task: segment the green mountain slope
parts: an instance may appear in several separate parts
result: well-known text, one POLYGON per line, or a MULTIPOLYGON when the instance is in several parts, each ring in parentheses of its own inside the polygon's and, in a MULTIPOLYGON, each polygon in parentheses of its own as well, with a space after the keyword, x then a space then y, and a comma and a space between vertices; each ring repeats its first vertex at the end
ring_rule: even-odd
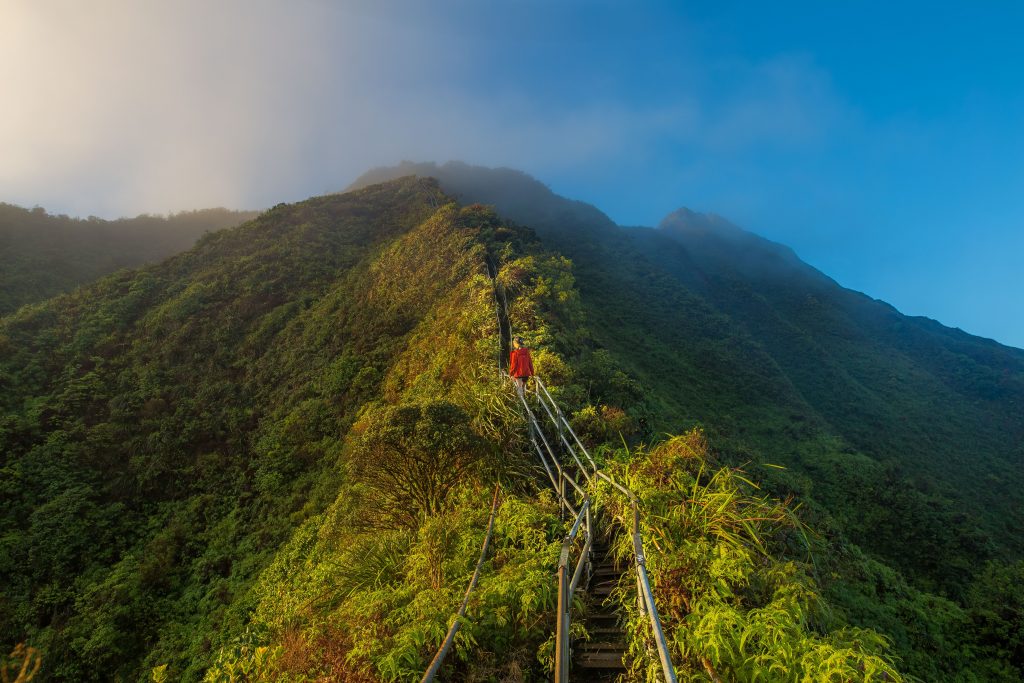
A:
POLYGON ((381 273, 370 266, 381 247, 431 217, 439 192, 428 184, 410 183, 393 189, 279 207, 238 228, 206 236, 192 251, 141 271, 118 273, 91 286, 6 318, 0 336, 3 460, 4 641, 12 641, 30 623, 48 654, 48 670, 61 680, 107 680, 137 669, 140 655, 173 653, 196 672, 209 662, 210 638, 229 616, 225 609, 298 523, 323 505, 321 487, 330 488, 338 443, 363 403, 379 395, 387 370, 410 341, 410 333, 446 292, 447 278, 435 278, 433 296, 377 286, 381 273))
MULTIPOLYGON (((826 609, 793 513, 762 495, 707 451, 697 432, 657 450, 612 451, 620 432, 633 441, 664 406, 645 404, 643 386, 609 362, 584 303, 579 271, 528 229, 507 224, 486 207, 456 205, 430 180, 406 178, 352 192, 278 207, 241 226, 205 236, 193 249, 153 266, 121 273, 0 319, 0 646, 26 641, 42 653, 41 680, 418 680, 444 633, 479 551, 493 484, 500 483, 493 550, 474 596, 473 609, 443 674, 447 680, 543 680, 549 676, 554 618, 553 571, 565 526, 529 452, 513 394, 498 380, 499 339, 492 274, 508 298, 508 322, 528 337, 537 369, 549 380, 584 438, 641 491, 652 512, 643 522, 665 544, 650 549, 649 559, 680 672, 697 678, 716 670, 744 680, 757 675, 744 650, 795 679, 831 671, 854 677, 883 669, 899 680, 880 636, 852 629, 826 609), (660 526, 685 510, 719 511, 660 526), (691 567, 684 587, 671 578, 682 567, 691 567), (688 635, 696 623, 710 636, 695 640, 688 635)), ((618 514, 611 497, 598 514, 618 514)))
POLYGON ((502 215, 532 226, 547 245, 571 258, 593 344, 607 353, 607 362, 638 380, 645 391, 643 398, 615 400, 649 417, 647 438, 704 424, 725 459, 734 463, 750 462, 767 487, 780 496, 795 494, 806 504, 809 516, 851 564, 838 568, 832 594, 855 623, 880 628, 894 637, 913 670, 929 680, 962 668, 966 655, 951 644, 967 640, 965 623, 989 571, 1013 573, 1024 555, 1024 353, 923 319, 903 316, 889 306, 842 287, 798 259, 791 251, 715 218, 680 211, 657 228, 620 228, 594 208, 556 196, 540 183, 517 171, 485 169, 455 164, 410 164, 372 171, 354 185, 411 173, 437 177, 445 190, 462 200, 493 204, 502 215), (789 468, 782 472, 757 463, 778 463, 789 468))
POLYGON ((161 260, 190 247, 206 232, 234 226, 255 217, 256 213, 212 209, 179 213, 167 217, 147 216, 109 221, 91 217, 86 220, 50 215, 40 208, 29 210, 0 202, 0 316, 5 315, 28 303, 38 302, 123 268, 161 260))
MULTIPOLYGON (((689 228, 684 221, 669 219, 659 229, 683 243, 694 259, 704 265, 696 272, 660 262, 690 288, 699 291, 762 345, 805 401, 824 422, 828 430, 880 464, 875 470, 876 481, 849 496, 848 507, 856 507, 858 496, 885 489, 886 480, 903 479, 934 502, 949 507, 953 516, 940 524, 955 529, 961 547, 916 549, 912 536, 922 530, 914 523, 905 533, 879 537, 877 527, 882 520, 857 519, 859 542, 877 537, 876 549, 916 575, 925 568, 938 587, 956 595, 977 559, 991 556, 1020 558, 1024 552, 1022 498, 1024 448, 1024 352, 942 326, 928 319, 903 316, 886 304, 840 287, 777 246, 735 228, 709 231, 689 228), (963 560, 960 568, 948 566, 954 558, 963 560)), ((661 251, 652 244, 647 251, 654 259, 661 251)), ((896 526, 903 518, 895 516, 889 523, 896 526)))
MULTIPOLYGON (((405 165, 391 171, 436 174, 445 189, 466 200, 493 203, 503 214, 532 226, 545 241, 573 260, 584 306, 596 341, 613 352, 616 362, 631 370, 653 395, 651 407, 657 429, 677 430, 692 421, 713 425, 741 451, 746 445, 801 472, 824 465, 815 453, 804 453, 809 437, 834 437, 858 464, 864 455, 923 493, 972 518, 986 537, 969 553, 990 552, 1019 559, 1024 551, 1024 353, 923 319, 903 316, 887 305, 846 289, 800 261, 790 250, 746 232, 726 222, 683 211, 668 217, 658 229, 620 229, 593 209, 560 198, 523 174, 450 164, 442 167, 405 165)), ((812 478, 812 486, 829 488, 829 480, 841 471, 812 478)), ((885 554, 897 562, 907 549, 889 548, 885 554)), ((852 507, 865 491, 857 491, 846 504, 852 507)), ((949 591, 964 577, 951 576, 949 591)), ((377 170, 369 178, 385 177, 387 170, 377 170)), ((865 528, 863 541, 876 532, 865 528)), ((825 490, 830 499, 842 492, 825 490)))

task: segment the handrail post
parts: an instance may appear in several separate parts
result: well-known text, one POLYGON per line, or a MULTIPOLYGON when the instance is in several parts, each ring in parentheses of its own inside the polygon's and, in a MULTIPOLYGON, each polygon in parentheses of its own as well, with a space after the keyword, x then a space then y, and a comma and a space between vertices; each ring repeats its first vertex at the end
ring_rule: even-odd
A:
POLYGON ((638 505, 634 499, 633 506, 633 540, 638 582, 638 586, 641 590, 657 648, 665 683, 676 683, 676 675, 669 651, 667 641, 665 637, 646 570, 646 561, 643 548, 642 537, 639 526, 639 512, 638 505))
POLYGON ((587 511, 586 522, 587 544, 585 550, 587 557, 586 563, 587 581, 587 585, 589 586, 592 576, 593 567, 592 566, 592 554, 593 532, 591 509, 589 505, 587 511))
POLYGON ((555 678, 556 683, 567 683, 569 666, 568 657, 568 610, 566 606, 567 601, 566 572, 566 564, 560 563, 558 570, 558 606, 556 626, 555 678))
POLYGON ((584 501, 584 518, 582 526, 585 537, 584 545, 581 550, 581 554, 574 571, 570 584, 569 591, 570 599, 574 594, 577 587, 582 578, 584 571, 588 571, 588 583, 590 562, 589 556, 591 552, 593 537, 590 532, 591 520, 590 500, 589 498, 584 501))

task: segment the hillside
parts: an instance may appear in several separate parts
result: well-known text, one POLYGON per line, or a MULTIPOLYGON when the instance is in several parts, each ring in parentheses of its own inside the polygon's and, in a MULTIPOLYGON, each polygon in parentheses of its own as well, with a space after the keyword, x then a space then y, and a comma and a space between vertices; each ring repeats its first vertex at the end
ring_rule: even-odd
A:
POLYGON ((41 301, 120 269, 158 261, 189 248, 206 232, 234 226, 255 217, 256 213, 211 209, 179 213, 166 217, 141 215, 135 218, 108 221, 93 217, 84 220, 52 215, 39 208, 30 210, 0 202, 0 316, 8 314, 25 304, 41 301))
MULTIPOLYGON (((654 431, 675 431, 694 423, 706 424, 730 440, 741 458, 743 447, 795 467, 797 473, 826 468, 806 484, 820 488, 833 513, 851 506, 885 480, 899 478, 942 507, 970 516, 987 538, 971 551, 990 551, 1019 559, 1024 550, 1024 352, 922 319, 903 316, 886 304, 845 289, 801 261, 790 250, 746 232, 722 220, 679 211, 656 229, 620 229, 594 209, 557 197, 540 184, 516 172, 454 166, 398 167, 393 173, 417 172, 437 174, 444 188, 465 200, 494 204, 499 212, 533 227, 545 242, 572 259, 593 336, 620 367, 628 368, 648 390, 654 431), (842 492, 829 484, 842 477, 869 478, 873 473, 879 480, 857 482, 865 490, 842 492), (818 438, 835 442, 809 445, 818 438)), ((894 561, 906 551, 889 548, 894 561)), ((950 591, 964 578, 952 575, 950 591)), ((866 528, 862 540, 878 535, 866 528)))
MULTIPOLYGON (((930 680, 963 668, 966 613, 982 602, 1021 599, 991 594, 991 581, 1020 572, 1024 543, 1024 352, 919 318, 903 316, 888 305, 842 287, 798 259, 791 250, 751 234, 723 220, 680 210, 656 228, 620 228, 593 207, 559 197, 535 180, 517 171, 483 169, 453 163, 442 166, 409 164, 370 172, 353 186, 410 173, 437 177, 443 189, 461 200, 493 204, 502 215, 533 227, 546 245, 570 257, 592 341, 610 367, 622 369, 643 387, 642 397, 595 386, 592 393, 647 416, 645 439, 703 424, 726 462, 751 463, 764 484, 779 497, 794 494, 807 506, 807 514, 838 549, 832 596, 854 623, 881 629, 895 639, 913 671, 930 680), (758 463, 785 464, 785 472, 758 463)), ((1020 634, 1020 614, 1001 618, 1020 634)))
POLYGON ((299 522, 323 508, 339 443, 362 405, 379 394, 386 373, 434 301, 392 290, 372 299, 380 273, 369 266, 380 247, 428 218, 437 190, 415 183, 392 192, 363 192, 343 202, 319 201, 272 210, 239 228, 208 235, 190 252, 136 272, 124 271, 85 288, 6 318, 0 337, 4 456, 3 536, 5 540, 3 640, 11 642, 31 623, 30 638, 48 653, 47 669, 56 680, 107 680, 137 671, 142 656, 170 659, 194 675, 209 663, 211 639, 230 618, 235 592, 253 578, 299 522))
MULTIPOLYGON (((884 637, 850 626, 826 607, 809 550, 821 553, 786 503, 770 499, 712 454, 698 430, 649 448, 621 449, 620 431, 633 442, 643 432, 645 387, 613 365, 595 340, 573 264, 528 230, 506 222, 485 206, 458 206, 432 180, 408 178, 278 207, 236 228, 206 235, 193 249, 156 265, 122 272, 2 319, 0 332, 0 646, 26 641, 42 655, 41 681, 125 680, 418 680, 441 640, 476 561, 492 488, 500 484, 492 551, 474 595, 472 613, 443 672, 445 680, 543 680, 551 675, 555 596, 552 575, 566 526, 524 441, 525 426, 512 393, 498 380, 499 330, 494 294, 500 286, 509 325, 528 336, 536 365, 599 458, 642 496, 646 533, 662 541, 649 547, 648 562, 680 675, 698 680, 714 672, 745 681, 767 666, 791 676, 900 679, 884 637)), ((600 491, 597 513, 611 519, 624 514, 614 492, 600 491)), ((632 631, 631 650, 645 651, 643 631, 632 631)), ((651 660, 641 656, 630 664, 640 677, 651 660)))

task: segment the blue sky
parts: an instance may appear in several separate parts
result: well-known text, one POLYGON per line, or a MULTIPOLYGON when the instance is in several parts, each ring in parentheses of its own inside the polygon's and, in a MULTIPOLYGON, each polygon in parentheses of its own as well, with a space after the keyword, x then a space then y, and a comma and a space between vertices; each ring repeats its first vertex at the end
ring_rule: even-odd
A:
POLYGON ((844 284, 919 315, 1024 348, 1024 93, 1024 4, 1011 3, 871 3, 407 2, 249 1, 151 3, 11 0, 0 11, 0 74, 14 103, 0 112, 0 201, 46 206, 50 211, 111 216, 219 205, 258 208, 344 187, 365 168, 405 160, 464 161, 521 168, 562 194, 592 202, 621 224, 653 224, 679 206, 722 214, 742 226, 793 247, 801 257, 844 284))

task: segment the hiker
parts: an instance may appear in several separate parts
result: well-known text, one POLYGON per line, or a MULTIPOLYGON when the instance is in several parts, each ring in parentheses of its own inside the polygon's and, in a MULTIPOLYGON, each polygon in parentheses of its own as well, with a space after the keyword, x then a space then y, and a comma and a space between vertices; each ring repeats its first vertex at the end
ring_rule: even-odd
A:
POLYGON ((513 349, 510 354, 509 374, 516 382, 518 394, 523 397, 528 378, 534 375, 534 370, 529 349, 525 347, 523 338, 520 336, 513 337, 513 349))

